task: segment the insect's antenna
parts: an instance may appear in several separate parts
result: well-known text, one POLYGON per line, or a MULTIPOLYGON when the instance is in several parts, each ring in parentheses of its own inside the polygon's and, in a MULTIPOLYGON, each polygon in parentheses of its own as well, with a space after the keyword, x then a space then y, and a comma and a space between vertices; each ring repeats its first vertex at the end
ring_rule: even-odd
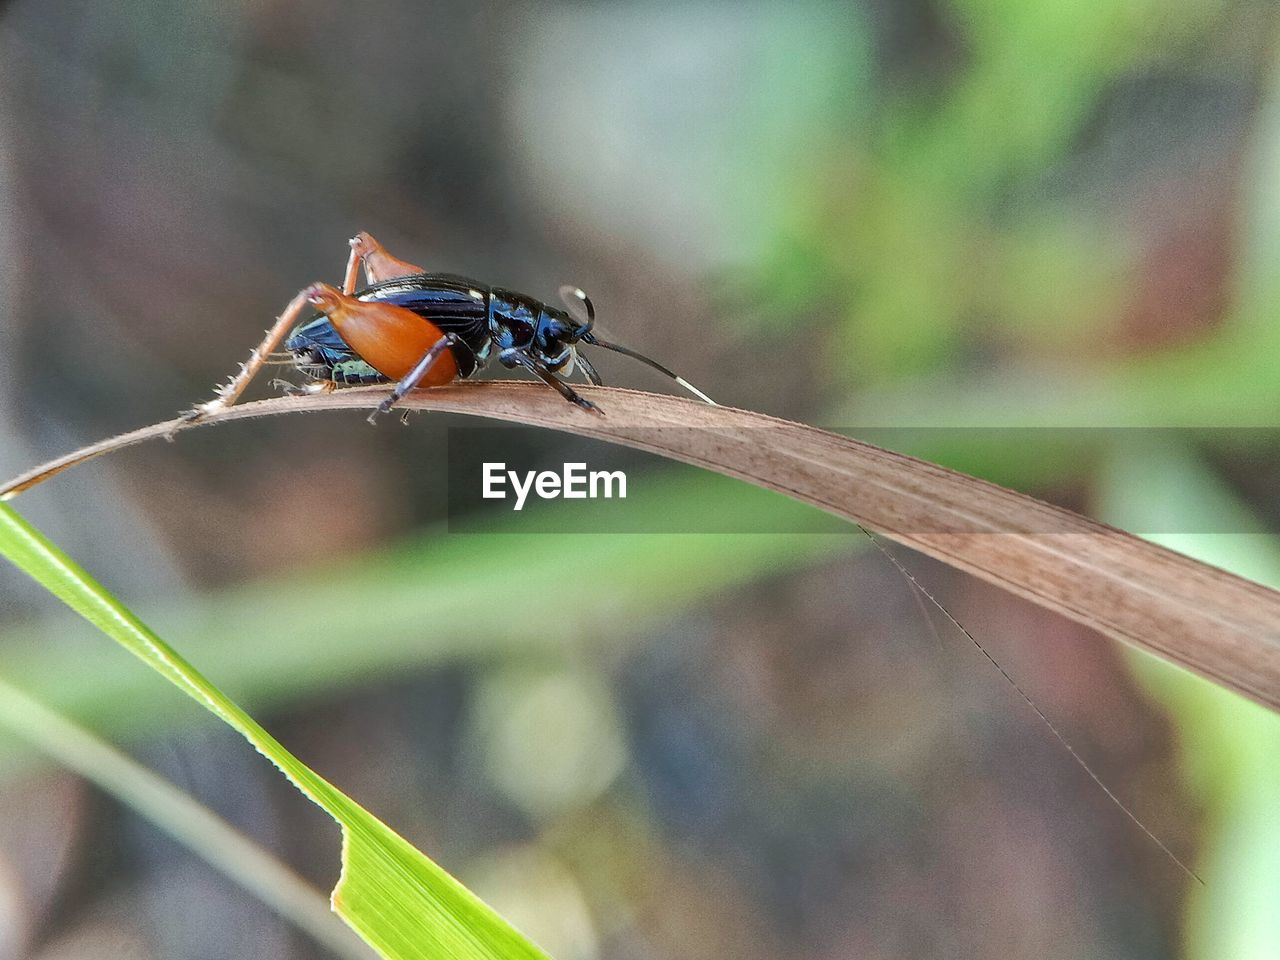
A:
POLYGON ((671 370, 654 360, 646 356, 619 344, 601 340, 590 332, 581 337, 582 342, 588 343, 635 359, 657 370, 678 383, 691 393, 710 405, 718 405, 710 397, 671 370))
POLYGON ((569 311, 577 318, 586 322, 588 330, 596 319, 594 304, 584 291, 572 285, 562 285, 559 289, 559 294, 569 311))
MULTIPOLYGON (((1079 766, 1117 807, 1175 864, 1187 875, 1205 887, 1205 881, 1170 850, 1106 785, 1048 717, 1005 669, 958 619, 928 590, 916 578, 865 526, 857 524, 858 528, 906 579, 911 587, 938 609, 979 651, 1028 705, 1079 766)), ((926 618, 932 630, 933 624, 931 618, 926 618)))

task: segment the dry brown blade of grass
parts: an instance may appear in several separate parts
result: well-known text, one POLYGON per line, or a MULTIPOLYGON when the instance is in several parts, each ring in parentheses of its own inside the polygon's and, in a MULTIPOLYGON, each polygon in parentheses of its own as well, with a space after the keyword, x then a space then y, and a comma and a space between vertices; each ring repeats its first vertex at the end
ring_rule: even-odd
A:
MULTIPOLYGON (((608 414, 597 417, 570 405, 540 385, 504 382, 457 384, 413 392, 399 404, 403 409, 450 412, 550 428, 642 449, 772 489, 859 524, 1108 635, 1184 667, 1275 710, 1280 710, 1280 593, 1060 508, 939 466, 804 425, 727 407, 713 407, 685 399, 614 388, 584 388, 608 414)), ((131 432, 54 460, 0 487, 0 499, 7 499, 68 468, 126 446, 197 426, 275 414, 373 407, 387 395, 384 387, 342 389, 330 394, 273 399, 229 407, 193 425, 177 419, 131 432)))

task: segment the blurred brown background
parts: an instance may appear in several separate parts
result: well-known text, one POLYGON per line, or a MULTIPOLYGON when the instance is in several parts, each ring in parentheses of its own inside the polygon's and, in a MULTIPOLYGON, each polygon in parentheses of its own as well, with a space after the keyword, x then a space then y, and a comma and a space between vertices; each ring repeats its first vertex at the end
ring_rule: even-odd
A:
MULTIPOLYGON (((1275 542, 1280 452, 1273 433, 1219 429, 1275 426, 1279 383, 1280 103, 1275 4, 1258 0, 859 0, 853 3, 716 2, 140 3, 9 0, 0 9, 0 465, 6 476, 80 443, 167 417, 209 394, 298 287, 339 277, 349 235, 367 228, 404 258, 548 297, 568 281, 590 291, 610 333, 676 367, 720 401, 830 426, 1176 426, 1170 434, 1099 434, 1083 449, 990 444, 915 451, 1142 531, 1263 581, 1280 582, 1275 542), (1216 519, 1259 535, 1176 535, 1216 519)), ((1210 884, 1198 889, 1109 802, 961 636, 935 636, 902 578, 859 538, 793 534, 448 536, 442 529, 444 417, 370 429, 354 414, 238 424, 135 450, 60 479, 20 501, 21 509, 306 760, 505 911, 558 958, 1259 958, 1280 952, 1275 719, 931 562, 907 561, 1051 716, 1117 795, 1210 884)), ((111 799, 5 741, 0 790, 0 958, 322 956, 292 927, 111 799)), ((337 876, 337 830, 241 743, 9 570, 0 571, 0 673, 84 721, 199 797, 326 890, 337 876)), ((734 488, 681 474, 669 510, 730 509, 734 488)), ((666 390, 644 367, 600 359, 608 383, 666 390)), ((761 524, 793 508, 762 499, 761 524)))

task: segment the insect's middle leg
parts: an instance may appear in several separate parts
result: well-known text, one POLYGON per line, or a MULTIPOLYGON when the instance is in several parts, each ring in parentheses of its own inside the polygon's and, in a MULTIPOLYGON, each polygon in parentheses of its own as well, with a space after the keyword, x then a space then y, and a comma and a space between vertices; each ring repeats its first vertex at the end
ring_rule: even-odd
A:
POLYGON ((388 413, 397 402, 418 385, 445 351, 451 347, 463 343, 455 333, 445 333, 424 355, 421 359, 396 385, 389 396, 381 402, 368 418, 369 423, 375 423, 378 415, 388 413))

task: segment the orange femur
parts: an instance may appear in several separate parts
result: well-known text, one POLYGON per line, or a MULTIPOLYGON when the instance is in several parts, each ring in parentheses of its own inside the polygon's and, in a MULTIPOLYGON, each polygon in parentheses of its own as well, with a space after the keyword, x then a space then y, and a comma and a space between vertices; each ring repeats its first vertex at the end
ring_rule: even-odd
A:
MULTIPOLYGON (((343 340, 368 364, 388 378, 398 380, 405 376, 444 335, 436 325, 408 309, 390 304, 362 301, 346 295, 326 284, 317 284, 308 291, 308 300, 328 317, 343 340)), ((451 383, 458 375, 456 360, 450 350, 445 350, 420 382, 421 387, 451 383)))

